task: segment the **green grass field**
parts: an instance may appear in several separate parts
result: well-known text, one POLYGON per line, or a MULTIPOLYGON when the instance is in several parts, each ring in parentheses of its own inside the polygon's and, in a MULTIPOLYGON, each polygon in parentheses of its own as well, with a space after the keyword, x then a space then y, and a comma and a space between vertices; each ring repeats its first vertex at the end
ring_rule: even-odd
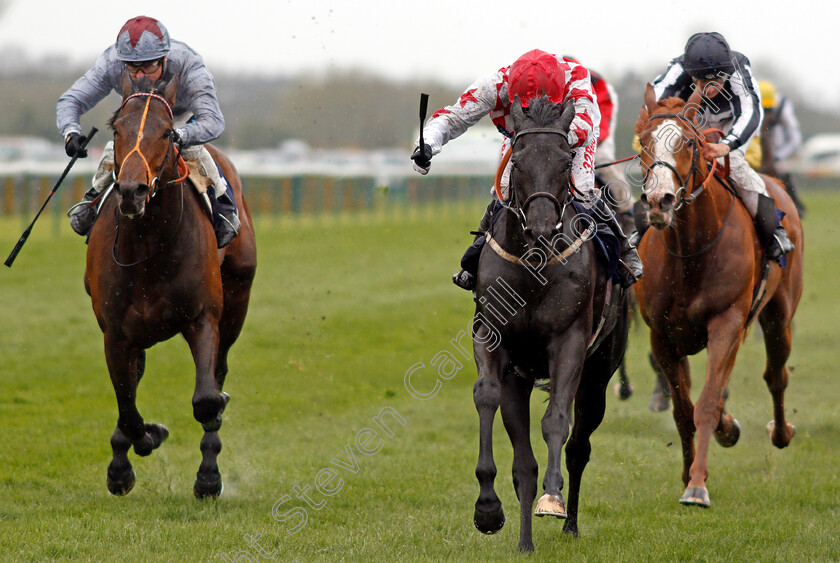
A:
MULTIPOLYGON (((150 349, 138 406, 147 421, 167 424, 171 438, 147 459, 131 453, 138 484, 126 498, 111 497, 104 484, 117 408, 102 353, 102 338, 82 285, 85 246, 64 224, 58 237, 48 223, 39 225, 12 269, 0 270, 0 310, 4 326, 0 343, 0 560, 172 561, 267 560, 258 550, 278 561, 343 560, 511 560, 517 552, 518 509, 510 478, 511 448, 499 418, 496 427, 497 489, 507 511, 508 525, 496 536, 482 536, 472 526, 478 424, 471 393, 476 368, 470 361, 429 400, 417 400, 404 387, 405 372, 422 361, 412 380, 417 391, 430 391, 436 382, 430 360, 466 327, 472 313, 471 298, 448 281, 481 211, 481 202, 452 209, 292 220, 257 217, 259 264, 248 320, 232 353, 226 389, 232 397, 221 432, 224 448, 219 459, 226 490, 219 501, 198 502, 191 489, 200 460, 200 426, 192 417, 193 370, 187 345, 179 338, 150 349), (383 414, 390 436, 371 420, 389 406, 404 422, 383 414), (313 508, 294 495, 307 487, 313 508), (316 479, 334 494, 328 497, 315 490, 316 479), (380 431, 368 443, 364 428, 380 431)), ((787 411, 798 433, 787 450, 775 450, 763 428, 772 415, 771 399, 762 379, 764 348, 754 331, 741 351, 731 379, 729 408, 742 424, 741 442, 730 450, 711 445, 710 510, 679 506, 681 460, 676 429, 670 414, 646 410, 653 379, 647 364, 647 328, 637 325, 631 330, 628 366, 637 393, 625 403, 610 395, 606 419, 593 438, 593 454, 583 480, 579 540, 562 535, 560 520, 534 519, 535 561, 840 561, 840 380, 837 376, 840 193, 806 192, 806 287, 796 320, 787 411)), ((543 394, 534 393, 531 435, 543 475, 547 454, 538 423, 544 409, 543 394)), ((5 258, 23 228, 22 219, 0 221, 0 247, 5 258)), ((705 353, 693 359, 696 397, 702 382, 705 353)))

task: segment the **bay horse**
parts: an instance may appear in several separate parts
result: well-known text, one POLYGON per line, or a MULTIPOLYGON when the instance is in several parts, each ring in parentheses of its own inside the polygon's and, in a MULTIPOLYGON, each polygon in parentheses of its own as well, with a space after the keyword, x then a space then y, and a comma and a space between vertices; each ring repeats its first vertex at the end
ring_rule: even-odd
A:
POLYGON ((796 249, 786 255, 786 268, 770 262, 763 295, 754 305, 754 288, 760 284, 765 256, 749 212, 713 173, 703 158, 697 158, 705 138, 694 120, 702 99, 696 91, 686 102, 675 97, 657 102, 652 86, 648 85, 636 129, 642 144, 641 166, 645 177, 644 200, 651 226, 640 243, 639 252, 645 264, 645 275, 636 286, 641 314, 650 329, 651 351, 670 383, 674 417, 682 444, 684 492, 679 501, 686 505, 711 506, 706 483, 708 476, 708 450, 712 435, 725 448, 736 444, 741 431, 736 420, 724 411, 724 392, 740 345, 755 314, 763 330, 767 359, 763 377, 772 396, 774 417, 767 426, 773 446, 786 448, 794 434, 794 427, 785 420, 784 393, 789 381, 785 364, 791 351, 791 323, 803 289, 803 232, 794 204, 781 185, 771 177, 763 177, 775 205, 787 214, 782 221, 796 249), (708 352, 705 383, 696 404, 692 404, 688 356, 707 348, 708 352))
POLYGON ((222 390, 228 369, 227 353, 240 333, 246 315, 256 264, 255 236, 239 176, 230 161, 216 148, 206 145, 234 190, 242 224, 238 236, 225 249, 218 249, 208 210, 182 171, 186 169, 173 139, 173 107, 178 85, 177 77, 154 85, 146 78, 135 84, 126 71, 122 78, 123 102, 110 123, 114 132, 115 182, 90 233, 84 284, 103 335, 106 361, 116 395, 119 417, 111 439, 113 458, 107 470, 107 487, 113 495, 126 495, 135 484, 135 474, 127 454, 131 446, 139 456, 147 456, 167 438, 169 432, 163 425, 146 423, 136 407, 137 388, 145 370, 145 350, 180 333, 188 343, 195 365, 195 390, 192 399, 194 417, 205 429, 200 445, 203 458, 193 487, 196 498, 218 497, 223 487, 216 459, 222 445, 218 433, 229 397, 222 390))
POLYGON ((493 420, 498 407, 514 450, 513 483, 520 505, 520 551, 533 551, 531 514, 537 490, 538 466, 531 446, 529 400, 536 379, 550 379, 548 405, 542 421, 542 433, 548 447, 548 464, 543 482, 544 492, 533 513, 566 518, 564 532, 578 536, 578 504, 581 478, 591 451, 589 437, 603 419, 608 381, 623 358, 627 337, 627 293, 609 279, 604 264, 589 239, 596 224, 579 219, 572 204, 573 195, 570 187, 572 158, 566 136, 575 111, 572 103, 560 106, 543 97, 532 100, 527 115, 516 97, 511 112, 517 133, 512 140, 510 195, 503 212, 490 230, 480 256, 476 289, 476 314, 473 321, 474 356, 479 376, 474 386, 474 400, 480 422, 480 444, 476 475, 481 488, 474 511, 474 524, 482 533, 495 534, 506 522, 501 502, 494 489, 496 470, 492 449, 493 420), (565 442, 569 480, 569 503, 567 509, 562 498, 561 450, 565 442), (574 401, 574 426, 569 435, 574 401))

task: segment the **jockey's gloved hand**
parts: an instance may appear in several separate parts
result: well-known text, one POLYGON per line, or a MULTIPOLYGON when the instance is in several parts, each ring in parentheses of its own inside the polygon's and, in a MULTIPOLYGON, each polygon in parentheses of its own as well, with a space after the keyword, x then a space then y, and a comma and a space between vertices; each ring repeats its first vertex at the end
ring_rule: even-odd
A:
POLYGON ((169 133, 170 138, 175 145, 178 150, 180 151, 182 147, 182 141, 180 135, 176 129, 172 129, 169 133))
POLYGON ((413 162, 413 168, 419 173, 424 175, 429 172, 431 164, 432 153, 431 148, 428 144, 424 144, 421 152, 421 147, 418 146, 410 157, 413 162))
POLYGON ((83 158, 87 157, 88 153, 84 145, 86 137, 76 132, 71 132, 66 139, 65 150, 66 154, 70 157, 83 158))

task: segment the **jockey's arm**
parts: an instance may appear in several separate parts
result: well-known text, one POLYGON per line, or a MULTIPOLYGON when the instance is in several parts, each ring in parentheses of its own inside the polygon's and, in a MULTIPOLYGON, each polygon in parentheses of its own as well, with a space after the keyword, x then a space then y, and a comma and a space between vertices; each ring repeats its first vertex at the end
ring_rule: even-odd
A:
POLYGON ((184 146, 203 144, 218 138, 224 131, 225 123, 223 115, 219 105, 214 78, 200 59, 180 73, 179 95, 183 95, 185 99, 183 104, 177 101, 174 110, 178 113, 184 111, 192 114, 194 119, 188 123, 176 129, 181 141, 184 146))
MULTIPOLYGON (((470 85, 454 104, 447 106, 436 111, 424 127, 424 142, 430 146, 433 155, 439 154, 445 144, 463 134, 466 130, 492 111, 499 101, 500 89, 496 86, 503 83, 503 73, 499 71, 482 78, 470 85)), ((416 148, 419 143, 419 138, 415 143, 416 148)))
POLYGON ((81 116, 92 108, 112 91, 118 79, 117 68, 111 60, 112 56, 110 48, 102 54, 93 66, 66 91, 60 97, 56 106, 56 125, 63 139, 67 138, 70 133, 83 133, 80 121, 81 116))
POLYGON ((570 126, 568 138, 570 148, 586 147, 593 138, 597 139, 599 131, 600 115, 591 83, 589 71, 581 65, 570 63, 570 69, 567 73, 567 90, 566 101, 571 100, 575 107, 575 116, 570 126))

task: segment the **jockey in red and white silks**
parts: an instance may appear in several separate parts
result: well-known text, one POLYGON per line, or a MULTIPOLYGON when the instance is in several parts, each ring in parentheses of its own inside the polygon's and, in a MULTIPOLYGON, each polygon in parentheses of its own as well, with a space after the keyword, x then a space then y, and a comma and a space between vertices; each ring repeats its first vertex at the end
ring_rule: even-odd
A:
MULTIPOLYGON (((511 137, 516 133, 510 113, 511 104, 517 94, 525 108, 534 97, 545 94, 555 103, 571 101, 576 111, 568 135, 569 146, 573 151, 573 174, 575 188, 582 197, 594 198, 598 196, 594 181, 593 165, 599 133, 600 115, 589 71, 578 63, 538 50, 534 50, 525 54, 512 64, 473 82, 454 104, 437 110, 425 125, 424 140, 431 152, 430 157, 440 153, 445 144, 459 136, 485 116, 489 115, 496 126, 505 137, 501 149, 501 156, 509 149, 511 137)), ((501 182, 502 194, 506 198, 511 164, 507 164, 501 182)), ((419 166, 416 161, 413 168, 422 174, 428 173, 429 167, 419 166)), ((419 144, 419 138, 415 143, 416 148, 419 144)))

